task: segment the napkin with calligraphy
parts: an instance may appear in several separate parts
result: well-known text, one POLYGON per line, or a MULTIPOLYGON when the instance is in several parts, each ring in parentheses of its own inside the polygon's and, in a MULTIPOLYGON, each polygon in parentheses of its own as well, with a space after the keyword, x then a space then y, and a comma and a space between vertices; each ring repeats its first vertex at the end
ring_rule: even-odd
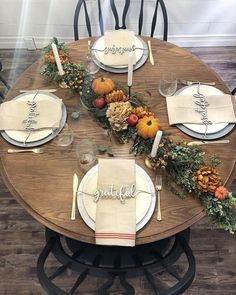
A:
POLYGON ((236 123, 235 97, 228 95, 214 95, 205 97, 205 103, 202 104, 200 98, 195 97, 192 95, 181 95, 177 96, 166 97, 168 116, 170 125, 182 123, 188 123, 201 124, 203 123, 202 118, 207 115, 207 120, 214 124, 215 123, 236 123))
MULTIPOLYGON (((97 204, 96 211, 95 230, 96 244, 126 246, 135 246, 136 222, 136 199, 132 197, 133 198, 126 198, 123 204, 118 198, 100 198, 97 204)), ((108 191, 112 184, 118 193, 120 188, 122 185, 128 190, 134 185, 136 180, 135 165, 135 161, 127 159, 99 159, 98 166, 98 189, 104 191, 108 191)))
MULTIPOLYGON (((47 99, 43 100, 37 100, 35 105, 32 109, 32 105, 27 104, 27 101, 19 100, 13 100, 5 102, 0 105, 0 130, 25 130, 27 123, 35 130, 47 128, 57 128, 60 126, 60 122, 62 114, 62 103, 61 99, 47 99)), ((30 102, 33 101, 29 99, 30 102)))
POLYGON ((135 51, 132 50, 135 48, 135 36, 133 31, 127 30, 116 30, 114 31, 106 31, 104 35, 104 48, 105 46, 104 55, 104 60, 102 61, 105 65, 110 66, 127 66, 128 64, 129 53, 132 52, 134 53, 134 57, 133 59, 135 64, 136 60, 135 51))

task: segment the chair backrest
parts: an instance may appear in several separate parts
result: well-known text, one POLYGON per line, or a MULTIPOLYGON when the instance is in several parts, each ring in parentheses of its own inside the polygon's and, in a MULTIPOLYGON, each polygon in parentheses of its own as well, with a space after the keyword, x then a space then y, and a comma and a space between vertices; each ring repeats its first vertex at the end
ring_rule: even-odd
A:
MULTIPOLYGON (((10 89, 10 87, 6 81, 1 75, 0 73, 0 81, 0 83, 1 81, 8 90, 10 89)), ((0 104, 5 98, 5 97, 2 91, 0 91, 0 104)), ((0 61, 0 72, 2 71, 2 64, 0 61)), ((1 86, 0 88, 1 90, 1 86)))
POLYGON ((74 16, 74 36, 75 40, 79 40, 79 27, 86 25, 86 29, 89 37, 93 36, 92 32, 92 28, 95 18, 98 18, 100 33, 98 34, 104 35, 104 30, 107 29, 115 29, 115 30, 127 28, 127 20, 129 15, 134 15, 132 20, 137 20, 137 24, 138 28, 136 33, 140 35, 142 34, 144 25, 150 24, 151 28, 148 31, 149 33, 144 32, 144 35, 148 35, 153 38, 157 23, 158 18, 162 13, 163 21, 163 40, 167 41, 168 29, 168 20, 166 8, 163 0, 155 0, 153 3, 149 1, 145 0, 140 0, 140 5, 135 1, 131 4, 135 4, 134 8, 130 8, 131 0, 124 0, 124 6, 120 9, 116 4, 115 0, 97 0, 93 1, 83 0, 78 0, 75 11, 74 16), (110 14, 114 22, 114 27, 104 26, 105 20, 111 22, 110 14), (91 4, 95 5, 90 11, 88 5, 91 4), (81 18, 84 18, 84 23, 79 22, 81 18), (82 17, 82 10, 84 11, 84 15, 82 17), (120 17, 121 19, 121 26, 120 23, 120 17))

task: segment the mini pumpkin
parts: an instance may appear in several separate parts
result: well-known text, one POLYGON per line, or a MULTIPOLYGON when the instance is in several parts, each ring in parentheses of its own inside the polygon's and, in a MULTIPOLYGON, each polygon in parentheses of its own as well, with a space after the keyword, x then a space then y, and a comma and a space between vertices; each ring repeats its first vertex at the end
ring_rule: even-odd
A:
POLYGON ((114 90, 115 86, 115 85, 112 79, 108 78, 101 77, 93 80, 92 85, 92 90, 96 93, 102 95, 104 95, 109 93, 114 90))
POLYGON ((145 139, 152 138, 154 138, 156 134, 159 129, 159 123, 157 119, 152 116, 146 116, 140 119, 139 119, 138 123, 136 126, 137 131, 138 135, 139 135, 145 139))

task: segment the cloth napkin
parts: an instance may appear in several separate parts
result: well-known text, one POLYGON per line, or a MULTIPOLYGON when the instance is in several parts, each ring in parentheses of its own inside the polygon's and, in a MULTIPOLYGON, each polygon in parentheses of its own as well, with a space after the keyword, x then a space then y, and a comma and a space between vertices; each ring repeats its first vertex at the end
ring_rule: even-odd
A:
MULTIPOLYGON (((126 246, 135 246, 136 222, 136 198, 131 198, 125 199, 125 203, 121 203, 119 199, 105 199, 100 198, 97 203, 95 226, 95 230, 96 244, 126 246)), ((129 187, 135 184, 136 179, 135 166, 135 161, 127 159, 99 159, 98 166, 98 189, 107 190, 113 183, 114 188, 118 188, 122 185, 129 187)))
MULTIPOLYGON (((133 31, 127 30, 116 30, 114 31, 106 31, 104 35, 104 45, 105 49, 109 48, 113 48, 128 49, 128 51, 125 51, 122 55, 121 52, 123 51, 114 52, 108 51, 108 54, 105 54, 106 50, 104 53, 104 60, 102 61, 105 65, 112 66, 127 66, 128 64, 129 52, 131 52, 132 50, 132 46, 135 46, 135 36, 133 31)), ((134 65, 136 62, 136 58, 135 51, 133 51, 134 54, 134 65)))
MULTIPOLYGON (((203 110, 194 102, 199 101, 199 98, 193 97, 193 95, 180 95, 176 96, 166 97, 168 116, 170 125, 181 123, 188 123, 201 124, 203 123, 201 119, 202 114, 195 110, 203 110)), ((207 107, 208 120, 214 123, 236 123, 235 97, 228 95, 214 95, 210 96, 206 96, 206 100, 209 104, 207 107)))
MULTIPOLYGON (((0 107, 0 130, 25 130, 25 126, 22 121, 27 118, 29 114, 29 105, 27 105, 27 101, 12 100, 1 104, 0 107)), ((39 114, 34 119, 37 123, 31 125, 34 129, 51 128, 57 128, 59 127, 62 114, 62 103, 61 99, 47 99, 43 100, 36 100, 37 105, 35 109, 35 113, 39 114)))

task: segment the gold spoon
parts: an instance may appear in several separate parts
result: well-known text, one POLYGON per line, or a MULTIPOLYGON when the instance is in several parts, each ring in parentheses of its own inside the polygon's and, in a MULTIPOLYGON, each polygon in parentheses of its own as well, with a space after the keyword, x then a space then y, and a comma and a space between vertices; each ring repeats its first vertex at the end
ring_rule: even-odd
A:
POLYGON ((44 149, 42 148, 34 148, 30 149, 8 149, 8 153, 17 153, 32 152, 38 154, 43 153, 44 151, 44 149))

